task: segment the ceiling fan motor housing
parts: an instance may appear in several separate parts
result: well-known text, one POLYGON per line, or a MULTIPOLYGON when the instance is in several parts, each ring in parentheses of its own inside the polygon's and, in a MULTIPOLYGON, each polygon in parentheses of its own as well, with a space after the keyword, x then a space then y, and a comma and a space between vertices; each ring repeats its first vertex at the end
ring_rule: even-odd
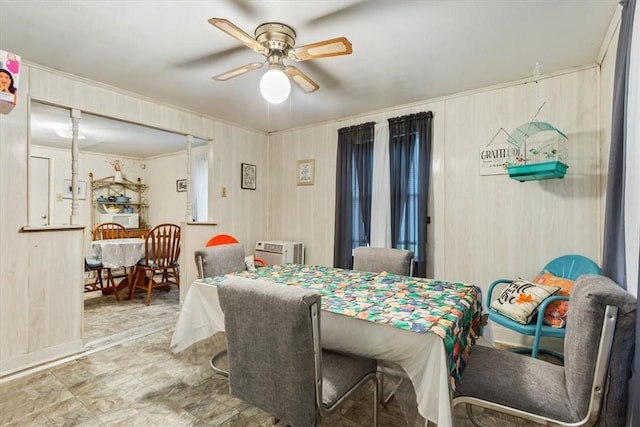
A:
POLYGON ((280 23, 264 23, 257 27, 255 31, 255 39, 262 45, 269 49, 269 55, 274 54, 280 56, 286 56, 287 52, 295 45, 296 32, 290 27, 280 23))
MULTIPOLYGON (((245 32, 227 19, 212 17, 207 21, 211 24, 254 51, 267 57, 266 63, 269 69, 265 76, 271 71, 278 70, 288 77, 287 83, 291 82, 297 84, 305 93, 310 93, 319 89, 319 85, 298 68, 291 65, 285 66, 283 60, 288 59, 295 61, 303 61, 343 55, 348 55, 352 53, 351 43, 344 37, 339 37, 321 41, 302 46, 295 47, 296 33, 290 26, 276 22, 263 23, 256 28, 253 37, 245 32)), ((212 77, 218 81, 225 81, 263 67, 266 62, 253 62, 212 77)))

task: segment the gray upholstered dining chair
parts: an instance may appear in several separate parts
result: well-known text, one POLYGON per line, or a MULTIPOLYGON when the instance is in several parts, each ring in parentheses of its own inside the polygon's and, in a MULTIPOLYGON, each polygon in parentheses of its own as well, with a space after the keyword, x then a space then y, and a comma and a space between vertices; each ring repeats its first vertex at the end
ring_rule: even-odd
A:
POLYGON ((241 271, 246 269, 244 247, 239 244, 226 244, 224 245, 206 247, 195 251, 194 254, 198 274, 198 278, 211 277, 241 271))
POLYGON ((597 275, 584 275, 579 278, 571 293, 564 345, 564 367, 504 350, 481 346, 476 346, 472 349, 468 363, 456 390, 452 405, 466 405, 467 414, 474 423, 479 422, 472 409, 475 405, 542 424, 571 426, 594 425, 620 426, 625 425, 628 382, 630 378, 635 345, 636 299, 608 278, 597 275))
POLYGON ((353 269, 360 271, 377 272, 377 273, 385 271, 394 274, 408 276, 412 275, 413 265, 413 260, 414 252, 407 250, 390 248, 358 247, 353 250, 353 269))
POLYGON ((320 335, 321 312, 320 307, 321 297, 316 291, 243 278, 234 278, 232 282, 228 281, 221 283, 218 288, 220 303, 225 315, 225 326, 229 356, 229 368, 230 394, 262 409, 286 424, 299 427, 317 425, 321 417, 328 415, 337 410, 347 397, 371 380, 374 384, 373 397, 373 426, 377 425, 378 391, 375 360, 322 349, 320 335))
MULTIPOLYGON (((386 272, 406 276, 412 276, 414 252, 408 250, 391 248, 363 247, 358 247, 353 250, 353 270, 364 271, 379 273, 386 272)), ((403 381, 407 378, 406 374, 399 365, 384 361, 379 361, 379 375, 381 390, 381 404, 386 405, 392 398, 399 389, 403 381), (398 378, 398 382, 386 396, 384 394, 384 375, 398 378)))
MULTIPOLYGON (((223 245, 206 247, 195 251, 194 254, 198 274, 198 278, 211 277, 242 271, 246 269, 244 246, 237 244, 225 244, 223 245)), ((210 367, 216 373, 224 376, 228 376, 228 371, 220 366, 220 361, 227 353, 227 348, 216 351, 210 359, 210 367)))

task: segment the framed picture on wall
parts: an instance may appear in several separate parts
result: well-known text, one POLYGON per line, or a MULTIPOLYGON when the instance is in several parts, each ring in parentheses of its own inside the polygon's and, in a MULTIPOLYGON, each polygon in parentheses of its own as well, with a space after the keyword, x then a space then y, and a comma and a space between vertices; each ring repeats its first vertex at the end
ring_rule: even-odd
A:
POLYGON ((314 185, 315 165, 315 159, 306 159, 304 160, 299 160, 297 163, 297 185, 314 185))
POLYGON ((176 191, 179 192, 186 192, 187 190, 187 179, 181 179, 176 181, 176 191))
POLYGON ((256 165, 249 164, 245 163, 241 163, 241 188, 245 189, 256 190, 256 165))

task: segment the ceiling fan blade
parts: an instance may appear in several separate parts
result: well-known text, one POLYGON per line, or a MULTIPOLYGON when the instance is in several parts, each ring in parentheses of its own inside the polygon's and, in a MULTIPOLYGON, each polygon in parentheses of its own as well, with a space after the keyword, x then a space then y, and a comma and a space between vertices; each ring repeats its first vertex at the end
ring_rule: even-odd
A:
POLYGON ((225 58, 231 57, 240 52, 246 52, 244 46, 238 45, 231 48, 228 48, 221 51, 202 55, 203 56, 196 57, 174 64, 175 66, 185 68, 189 68, 210 67, 212 63, 218 60, 225 58))
POLYGON ((331 39, 294 48, 289 50, 288 57, 293 60, 298 61, 343 55, 348 55, 352 53, 352 46, 348 39, 344 37, 339 37, 337 38, 331 39))
POLYGON ((258 12, 256 8, 250 1, 246 0, 232 0, 231 3, 233 4, 244 13, 248 15, 249 16, 255 16, 258 12))
POLYGON ((301 71, 295 67, 291 66, 286 66, 283 71, 289 76, 291 80, 308 93, 314 92, 319 89, 319 85, 312 80, 305 74, 301 71))
POLYGON ((226 19, 220 18, 212 18, 207 21, 212 25, 216 27, 255 51, 264 55, 268 54, 268 49, 263 46, 254 39, 254 38, 226 19))
POLYGON ((256 62, 257 63, 253 63, 247 64, 242 66, 212 77, 215 80, 221 81, 225 81, 243 74, 262 67, 264 63, 260 63, 256 62))

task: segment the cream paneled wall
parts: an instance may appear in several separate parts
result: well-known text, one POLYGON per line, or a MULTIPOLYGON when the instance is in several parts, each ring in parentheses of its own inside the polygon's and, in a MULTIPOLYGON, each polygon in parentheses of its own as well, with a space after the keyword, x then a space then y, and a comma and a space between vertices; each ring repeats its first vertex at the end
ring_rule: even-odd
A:
POLYGON ((82 269, 75 266, 82 265, 82 229, 52 230, 36 232, 24 232, 21 228, 27 224, 27 172, 28 144, 27 95, 29 91, 29 80, 21 81, 18 104, 9 115, 0 115, 0 375, 82 350, 81 332, 82 294, 82 269))
POLYGON ((537 84, 518 85, 457 98, 447 101, 446 110, 444 183, 446 187, 444 228, 445 239, 438 243, 445 246, 444 264, 441 268, 443 278, 486 285, 498 277, 517 277, 532 278, 545 263, 557 256, 569 253, 580 253, 600 262, 599 205, 602 196, 598 189, 599 174, 598 163, 596 68, 542 80, 537 84), (478 146, 488 143, 500 126, 509 131, 531 119, 543 100, 547 102, 537 118, 556 125, 568 135, 569 169, 565 179, 520 183, 503 176, 479 176, 478 146))
POLYGON ((154 226, 163 223, 174 223, 178 224, 186 219, 186 212, 187 192, 177 192, 176 187, 176 180, 181 179, 186 179, 187 163, 187 156, 185 152, 181 152, 168 156, 164 156, 145 160, 145 170, 146 184, 150 185, 145 193, 149 206, 149 225, 154 226))
POLYGON ((18 103, 11 113, 7 115, 0 114, 0 374, 9 369, 8 362, 30 352, 29 295, 30 291, 28 285, 30 275, 29 266, 30 243, 28 234, 19 232, 20 228, 27 223, 27 139, 28 127, 26 119, 27 111, 26 94, 28 90, 28 82, 21 82, 18 103))
POLYGON ((277 133, 270 137, 271 183, 269 236, 274 239, 301 240, 306 244, 308 263, 332 265, 337 128, 369 121, 385 123, 387 118, 419 111, 434 111, 433 160, 429 244, 433 277, 480 284, 485 290, 492 279, 505 276, 533 277, 539 268, 555 256, 567 253, 581 253, 600 262, 599 208, 602 194, 597 183, 603 171, 599 169, 597 71, 595 67, 541 80, 537 83, 507 85, 416 105, 409 108, 384 111, 347 120, 277 133), (569 171, 565 179, 522 183, 509 179, 506 175, 480 176, 478 154, 480 145, 486 145, 501 127, 509 131, 531 119, 543 102, 547 102, 537 118, 555 124, 569 135, 569 171), (316 158, 316 182, 314 186, 297 187, 295 183, 296 160, 316 158))
MULTIPOLYGON (((607 171, 610 155, 610 147, 612 120, 613 98, 613 90, 615 71, 615 65, 619 27, 618 27, 604 56, 600 70, 600 96, 599 137, 601 142, 600 159, 601 169, 607 171)), ((602 220, 601 221, 601 235, 604 235, 604 217, 605 213, 606 197, 603 197, 601 207, 602 220)), ((600 189, 603 194, 606 194, 607 180, 607 175, 602 173, 602 178, 600 184, 600 189)))
POLYGON ((335 178, 337 135, 338 126, 334 123, 325 125, 272 135, 270 139, 270 161, 269 180, 271 184, 269 203, 269 239, 279 240, 302 241, 305 245, 305 260, 306 264, 333 265, 333 239, 335 199, 335 178), (297 160, 315 159, 315 184, 311 186, 297 186, 297 160))
POLYGON ((210 183, 210 194, 213 198, 214 206, 212 219, 218 223, 219 233, 226 233, 234 235, 244 246, 247 253, 253 253, 256 241, 264 239, 268 236, 268 205, 270 186, 268 171, 270 168, 268 152, 269 148, 267 135, 237 127, 216 123, 214 131, 213 146, 213 177, 210 183), (240 179, 242 162, 256 165, 257 176, 256 190, 241 189, 240 179), (222 187, 227 189, 227 197, 222 197, 222 187))
MULTIPOLYGON (((384 125, 387 118, 419 111, 434 112, 434 139, 429 242, 432 277, 478 283, 484 287, 497 276, 531 275, 550 258, 566 252, 580 252, 600 262, 604 165, 597 160, 608 151, 602 139, 611 114, 599 111, 598 98, 610 99, 610 77, 598 88, 598 71, 593 68, 542 79, 538 84, 513 84, 363 115, 270 135, 220 122, 120 90, 25 63, 19 103, 11 114, 0 116, 0 374, 18 367, 37 364, 77 350, 82 306, 80 300, 82 234, 77 230, 22 233, 18 230, 27 223, 27 96, 65 106, 211 140, 212 173, 210 180, 213 230, 236 235, 250 253, 259 239, 299 240, 305 242, 308 264, 332 265, 337 129, 370 120, 384 125), (501 126, 508 130, 530 119, 543 101, 547 102, 538 118, 555 124, 569 135, 569 173, 564 180, 519 183, 504 176, 479 176, 477 155, 480 145, 486 144, 501 126), (296 186, 297 160, 312 158, 316 161, 315 186, 296 186), (240 163, 256 164, 258 176, 256 191, 240 189, 240 163), (55 288, 77 296, 68 300, 66 318, 51 317, 59 303, 50 291, 55 288), (40 261, 45 254, 60 252, 61 243, 69 255, 46 264, 40 261), (46 322, 57 322, 53 336, 46 322), (36 280, 46 273, 50 281, 36 280), (220 196, 224 186, 228 197, 220 196)), ((186 175, 186 159, 183 152, 171 156, 145 160, 144 181, 150 185, 151 223, 184 220, 186 193, 175 193, 175 180, 186 175)), ((80 179, 99 162, 81 158, 80 179)), ((606 58, 606 76, 611 76, 612 61, 606 58)))
MULTIPOLYGON (((214 172, 211 178, 212 186, 228 185, 230 195, 219 203, 214 191, 212 204, 219 208, 214 217, 218 224, 215 229, 238 236, 248 250, 260 239, 267 235, 267 221, 265 211, 268 195, 268 182, 266 172, 268 168, 267 135, 218 121, 121 90, 48 69, 34 64, 22 63, 19 103, 9 115, 0 115, 0 267, 0 376, 82 350, 81 330, 82 316, 82 258, 84 249, 82 229, 49 230, 24 233, 20 229, 27 224, 28 105, 29 98, 171 131, 214 140, 214 172), (254 163, 258 166, 258 191, 239 190, 240 162, 254 163), (65 297, 64 310, 60 310, 59 296, 65 297), (42 261, 48 254, 60 254, 55 257, 42 261)), ((88 155, 80 155, 79 179, 88 180, 88 171, 94 171, 97 177, 112 174, 103 158, 90 160, 88 155)), ((177 223, 185 217, 186 208, 179 202, 159 205, 155 220, 176 219, 177 223)), ((146 175, 144 179, 156 192, 152 196, 156 201, 163 199, 164 193, 185 198, 185 194, 176 195, 174 177, 165 185, 155 186, 146 175)), ((167 163, 176 162, 171 172, 183 178, 187 167, 183 152, 167 163)), ((148 166, 154 178, 165 164, 166 159, 151 159, 148 166)), ((85 223, 89 218, 86 201, 80 213, 85 223)), ((183 262, 193 262, 189 256, 183 262)))

